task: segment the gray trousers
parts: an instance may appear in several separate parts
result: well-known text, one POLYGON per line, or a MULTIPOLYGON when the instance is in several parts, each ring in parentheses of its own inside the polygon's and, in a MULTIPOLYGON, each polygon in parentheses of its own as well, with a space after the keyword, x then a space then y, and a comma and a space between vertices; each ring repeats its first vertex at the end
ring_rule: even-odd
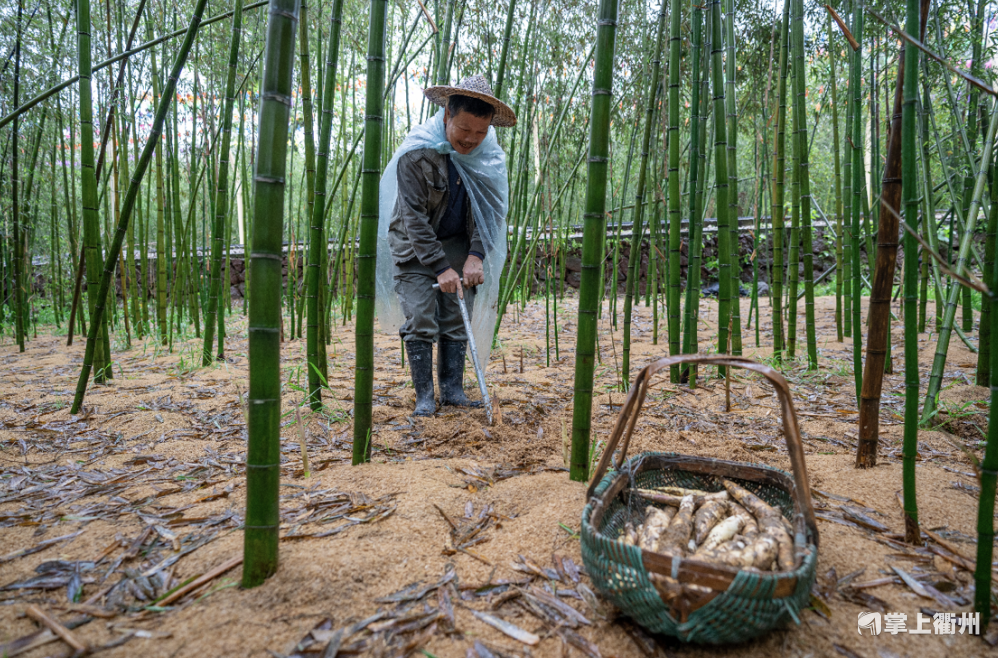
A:
MULTIPOLYGON (((396 264, 395 287, 406 320, 399 332, 404 341, 435 342, 439 339, 450 341, 467 341, 468 337, 463 321, 456 293, 445 293, 432 287, 437 281, 437 274, 414 259, 405 263, 396 264)), ((463 266, 466 261, 470 244, 464 235, 443 240, 442 244, 451 267, 463 277, 463 266)), ((464 299, 470 318, 474 302, 474 288, 464 289, 464 299)))

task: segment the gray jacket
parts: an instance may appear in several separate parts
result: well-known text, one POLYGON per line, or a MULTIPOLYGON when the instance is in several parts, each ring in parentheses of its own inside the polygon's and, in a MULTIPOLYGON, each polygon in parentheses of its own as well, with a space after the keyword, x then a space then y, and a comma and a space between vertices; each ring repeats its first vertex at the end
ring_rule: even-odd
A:
MULTIPOLYGON (((410 151, 399 158, 397 169, 398 196, 393 211, 388 234, 388 242, 395 264, 401 264, 416 258, 423 265, 438 273, 450 265, 436 234, 447 207, 449 195, 447 163, 446 156, 430 148, 410 151)), ((471 210, 470 202, 465 204, 466 224, 470 244, 469 251, 485 253, 471 210)))

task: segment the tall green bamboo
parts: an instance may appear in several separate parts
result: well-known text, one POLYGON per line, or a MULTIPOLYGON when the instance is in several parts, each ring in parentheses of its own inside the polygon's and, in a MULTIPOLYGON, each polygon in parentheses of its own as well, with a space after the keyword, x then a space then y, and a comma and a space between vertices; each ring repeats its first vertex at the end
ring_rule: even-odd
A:
MULTIPOLYGON (((758 255, 761 244, 761 215, 766 186, 766 156, 760 161, 758 152, 760 140, 765 144, 765 138, 759 135, 757 126, 753 147, 753 163, 755 168, 759 173, 756 184, 753 218, 752 253, 758 255)), ((754 310, 755 316, 755 345, 757 349, 761 346, 760 337, 759 298, 759 260, 756 256, 750 259, 752 264, 752 283, 748 323, 746 325, 746 329, 750 328, 754 310)), ((763 113, 764 117, 766 103, 763 102, 763 113)))
POLYGON ((844 277, 843 242, 843 225, 842 220, 843 208, 841 170, 841 143, 839 131, 837 85, 836 55, 833 36, 835 28, 833 27, 832 18, 829 13, 827 30, 829 42, 828 50, 830 63, 830 87, 833 136, 832 141, 834 172, 835 216, 834 220, 836 225, 835 246, 836 270, 835 274, 836 304, 835 317, 837 337, 838 342, 843 342, 844 337, 843 328, 843 283, 844 277))
MULTIPOLYGON (((78 60, 80 121, 81 175, 83 238, 86 263, 88 310, 92 319, 96 307, 97 283, 100 278, 101 255, 97 184, 94 156, 91 74, 90 0, 77 0, 78 60)), ((102 384, 109 374, 109 354, 105 354, 103 343, 97 348, 96 361, 100 366, 95 374, 95 381, 102 384)), ((106 326, 101 326, 102 334, 106 333, 106 326)))
POLYGON ((609 145, 609 136, 618 0, 601 0, 597 22, 596 49, 589 136, 588 181, 584 219, 583 249, 576 349, 570 478, 576 481, 587 481, 589 473, 589 451, 598 308, 601 292, 599 284, 603 258, 601 246, 605 232, 605 214, 609 145))
POLYGON ((800 198, 800 214, 803 231, 803 254, 805 297, 805 316, 806 338, 809 371, 818 369, 815 317, 813 251, 812 235, 809 154, 809 147, 805 105, 806 91, 806 71, 804 53, 804 38, 803 33, 804 11, 803 0, 794 0, 797 13, 792 22, 792 46, 794 53, 794 114, 797 133, 799 161, 798 179, 800 198))
MULTIPOLYGON (((302 294, 306 299, 299 303, 298 337, 307 336, 307 332, 304 328, 307 318, 303 317, 311 291, 308 289, 309 269, 312 242, 323 243, 324 231, 319 232, 318 240, 314 240, 310 228, 315 206, 315 124, 313 96, 311 76, 311 62, 306 1, 302 0, 300 11, 299 36, 300 82, 301 88, 304 128, 305 172, 305 222, 308 229, 303 231, 306 241, 303 249, 302 294)), ((318 109, 321 113, 321 80, 319 75, 317 94, 318 109)), ((321 332, 319 328, 317 306, 316 319, 316 326, 319 333, 317 343, 321 343, 321 332)), ((319 303, 319 292, 315 291, 316 302, 319 303)), ((321 61, 321 51, 317 55, 317 62, 321 61)), ((319 371, 324 377, 326 372, 319 371)), ((325 350, 319 350, 324 356, 325 350)), ((321 364, 316 365, 321 368, 321 364)))
MULTIPOLYGON (((987 440, 983 458, 980 467, 980 493, 977 522, 977 545, 976 566, 974 575, 975 587, 974 610, 980 614, 982 630, 987 628, 990 620, 992 592, 992 565, 994 546, 994 516, 998 467, 998 345, 993 345, 990 351, 990 402, 987 440)), ((990 318, 990 334, 992 338, 998 337, 998 313, 991 313, 990 318)), ((998 259, 995 259, 990 276, 989 282, 998 282, 998 259)), ((998 183, 998 173, 995 172, 996 183, 998 183)), ((993 168, 998 172, 998 167, 993 168)))
MULTIPOLYGON (((201 338, 200 315, 201 308, 197 292, 198 284, 196 280, 199 269, 196 265, 196 225, 189 212, 187 222, 188 230, 183 229, 180 190, 180 140, 177 104, 172 105, 172 128, 171 141, 175 148, 175 153, 171 160, 171 179, 173 183, 174 214, 175 225, 182 236, 181 241, 182 247, 179 255, 180 261, 183 265, 183 274, 180 279, 181 291, 188 301, 189 314, 194 324, 196 338, 201 338)), ((224 322, 219 327, 221 340, 224 322)), ((226 285, 225 290, 230 290, 226 285)))
MULTIPOLYGON (((140 155, 121 209, 119 221, 108 249, 107 257, 103 264, 103 273, 98 286, 94 285, 95 308, 88 333, 83 365, 78 381, 71 413, 78 413, 82 406, 97 349, 101 346, 100 331, 103 322, 108 294, 113 282, 113 275, 127 231, 127 227, 140 190, 141 183, 153 155, 153 151, 159 152, 161 145, 160 137, 171 102, 174 97, 177 83, 195 37, 207 0, 198 0, 189 26, 188 33, 180 47, 162 95, 158 100, 149 138, 140 155)), ((162 261, 163 253, 157 253, 157 259, 162 261)), ((96 265, 101 268, 101 261, 96 265)))
POLYGON ((321 339, 321 290, 324 270, 322 265, 328 252, 324 229, 330 142, 336 82, 336 76, 342 18, 343 0, 334 0, 330 22, 330 34, 323 80, 315 184, 315 201, 310 222, 310 241, 306 276, 307 294, 307 326, 306 333, 308 368, 309 402, 312 409, 318 411, 321 407, 321 389, 324 380, 328 381, 324 343, 321 339))
POLYGON ((724 0, 727 18, 724 20, 726 45, 725 72, 726 83, 725 102, 725 110, 727 118, 727 163, 729 186, 728 190, 729 222, 731 234, 730 251, 731 329, 731 354, 742 355, 742 341, 740 303, 741 266, 740 255, 740 230, 739 217, 740 213, 737 156, 738 118, 736 99, 736 57, 734 25, 734 0, 724 0))
POLYGON ((278 558, 281 391, 280 357, 281 317, 282 249, 286 166, 298 16, 298 0, 271 0, 266 36, 266 50, 260 86, 259 130, 256 151, 255 193, 251 256, 249 261, 251 293, 248 320, 249 386, 247 420, 249 439, 247 453, 247 502, 244 539, 243 587, 256 587, 277 570, 278 558))
MULTIPOLYGON (((718 231, 719 289, 719 298, 718 353, 729 353, 729 321, 731 317, 731 236, 728 198, 729 198, 728 162, 726 152, 727 132, 726 128, 724 76, 722 56, 724 42, 722 29, 721 0, 711 0, 712 61, 712 89, 714 104, 713 108, 715 173, 715 204, 718 231)), ((724 368, 720 366, 719 371, 723 373, 724 368)))
MULTIPOLYGON (((983 278, 989 290, 995 290, 996 282, 990 278, 996 256, 996 242, 998 238, 998 193, 998 168, 993 159, 990 166, 991 176, 990 195, 993 200, 988 217, 985 246, 983 278)), ((979 330, 979 356, 976 377, 977 386, 983 386, 990 382, 990 355, 991 345, 990 314, 995 311, 990 300, 987 295, 983 295, 981 300, 982 306, 979 330)))
MULTIPOLYGON (((916 467, 919 414, 918 326, 919 320, 917 311, 918 259, 919 248, 915 237, 906 231, 903 239, 904 261, 905 395, 902 458, 903 505, 906 542, 921 545, 916 494, 916 467)), ((919 207, 919 186, 914 182, 917 178, 917 147, 918 49, 909 46, 904 48, 904 77, 901 127, 902 181, 911 181, 910 185, 902 183, 905 222, 912 227, 917 227, 919 207)), ((906 31, 913 33, 915 25, 925 25, 925 16, 920 17, 920 0, 908 0, 906 4, 906 31)), ((923 27, 920 36, 925 32, 923 27)))
MULTIPOLYGON (((792 112, 797 100, 793 89, 795 85, 794 64, 791 60, 790 91, 792 95, 790 125, 790 139, 791 161, 790 165, 791 187, 790 201, 791 209, 791 224, 787 270, 788 281, 787 318, 787 334, 786 338, 787 356, 793 361, 796 357, 796 349, 798 330, 798 315, 800 256, 800 167, 799 141, 797 135, 796 113, 792 112)), ((792 5, 794 0, 785 0, 792 5)), ((791 15, 791 23, 795 20, 791 15)))
MULTIPOLYGON (((228 213, 228 192, 229 156, 231 145, 231 131, 235 89, 235 82, 242 27, 243 0, 235 0, 229 49, 228 66, 226 76, 225 96, 222 106, 222 137, 219 155, 219 163, 215 196, 215 211, 212 229, 210 283, 210 289, 207 308, 205 312, 205 327, 202 354, 202 366, 207 367, 214 362, 213 352, 216 328, 222 317, 218 312, 218 301, 221 284, 221 271, 224 224, 228 213)), ((223 357, 224 338, 220 330, 218 338, 218 358, 223 357)))
POLYGON ((784 195, 786 167, 785 163, 787 79, 789 64, 789 0, 785 0, 779 38, 780 54, 780 75, 777 94, 778 107, 776 120, 777 124, 774 155, 772 205, 771 219, 773 232, 772 307, 773 355, 778 363, 782 360, 785 347, 784 342, 782 311, 783 285, 783 253, 785 212, 784 195))
MULTIPOLYGON (((19 190, 21 183, 19 176, 19 121, 16 117, 13 122, 11 142, 12 160, 11 187, 12 219, 13 302, 15 318, 15 338, 21 353, 25 351, 24 310, 21 278, 23 261, 20 219, 20 207, 19 190)), ((17 0, 17 19, 14 61, 13 103, 16 108, 19 103, 20 69, 23 4, 23 0, 17 0)))
POLYGON ((852 83, 852 60, 853 52, 850 48, 847 52, 849 70, 847 79, 846 98, 846 119, 845 130, 846 142, 843 153, 844 159, 842 164, 843 174, 842 188, 843 196, 843 225, 841 233, 843 245, 843 282, 844 312, 843 329, 844 337, 852 338, 852 299, 853 291, 852 268, 853 249, 852 222, 853 188, 852 165, 852 149, 851 145, 853 118, 853 104, 850 90, 852 83))
MULTIPOLYGON (((990 351, 990 321, 991 303, 986 295, 982 295, 979 331, 979 347, 977 365, 977 385, 987 385, 990 379, 989 373, 990 351)), ((982 0, 978 0, 972 23, 973 37, 971 41, 972 49, 971 74, 980 77, 981 71, 982 48, 984 41, 984 14, 986 3, 982 0)), ((998 229, 993 219, 995 212, 994 194, 996 190, 992 189, 990 195, 992 202, 989 217, 985 249, 984 276, 988 276, 990 272, 990 258, 994 258, 995 244, 995 233, 998 229)), ((971 85, 968 112, 968 130, 972 148, 976 146, 978 119, 979 90, 971 85)), ((973 313, 970 296, 971 292, 968 288, 964 294, 963 325, 964 331, 971 331, 973 327, 973 313)), ((982 168, 989 161, 988 154, 984 154, 982 168)))
MULTIPOLYGON (((939 333, 922 415, 922 422, 930 420, 935 414, 949 343, 953 330, 956 312, 956 307, 961 286, 955 280, 948 290, 942 324, 939 333)), ((963 276, 967 269, 967 264, 988 170, 987 164, 990 160, 990 154, 994 143, 996 127, 998 127, 998 102, 992 108, 989 128, 982 153, 985 154, 978 171, 969 210, 965 218, 965 225, 960 232, 960 244, 954 269, 957 275, 963 276)))
MULTIPOLYGON (((156 317, 158 338, 161 344, 166 345, 168 341, 167 318, 167 271, 168 249, 166 237, 166 224, 165 220, 166 206, 166 192, 164 188, 164 177, 163 142, 161 133, 155 133, 156 197, 156 317)), ((154 103, 158 106, 161 97, 159 91, 159 78, 156 63, 155 51, 150 54, 150 61, 152 76, 152 90, 154 103)), ((90 258, 88 254, 88 268, 90 258)))
MULTIPOLYGON (((616 235, 613 241, 613 255, 611 269, 612 273, 610 287, 612 293, 609 300, 611 317, 611 326, 615 331, 618 327, 617 318, 618 279, 620 272, 619 264, 621 251, 623 226, 625 213, 624 206, 627 196, 631 165, 634 160, 634 150, 637 140, 638 133, 641 123, 639 118, 634 123, 631 135, 623 179, 623 187, 620 194, 621 204, 620 211, 616 218, 616 235)), ((532 263, 531 253, 528 251, 527 263, 532 263)), ((535 220, 533 230, 536 236, 536 220, 537 214, 534 214, 535 220)), ((635 113, 640 117, 639 108, 635 105, 635 113)), ((523 281, 526 288, 526 282, 530 280, 528 275, 523 281)), ((526 302, 526 294, 522 299, 526 302)), ((543 187, 538 185, 539 190, 543 187)))
POLYGON ((451 34, 453 27, 455 0, 447 0, 447 9, 437 56, 436 85, 443 85, 448 84, 448 75, 450 58, 451 40, 451 34))
MULTIPOLYGON (((371 449, 373 379, 374 373, 374 353, 373 338, 377 232, 379 212, 379 186, 381 174, 382 126, 384 108, 385 52, 387 0, 371 0, 365 111, 365 126, 360 217, 357 277, 356 352, 354 406, 353 463, 357 464, 369 461, 371 449)), ((447 13, 453 12, 453 0, 447 13)))
MULTIPOLYGON (((967 3, 971 16, 971 31, 970 35, 971 53, 970 74, 981 78, 980 71, 984 38, 984 13, 986 5, 985 0, 977 0, 976 9, 972 1, 967 3)), ((981 91, 975 86, 969 85, 969 101, 967 110, 966 135, 969 140, 969 150, 967 157, 974 160, 978 134, 983 126, 978 126, 979 97, 981 91)), ((973 328, 972 290, 964 286, 961 290, 962 296, 962 330, 969 333, 973 328)), ((962 201, 965 212, 969 206, 970 198, 974 185, 973 171, 965 175, 962 201)), ((981 167, 985 167, 990 160, 985 154, 981 167)), ((986 357, 978 350, 978 364, 986 357)))
MULTIPOLYGON (((71 189, 68 171, 71 167, 67 162, 72 160, 74 152, 66 146, 64 124, 60 96, 56 96, 56 113, 58 122, 59 148, 62 162, 63 196, 67 219, 67 242, 70 252, 70 260, 68 264, 71 272, 76 273, 78 265, 79 249, 77 242, 77 232, 74 217, 76 204, 70 201, 71 197, 75 200, 75 189, 71 189)), ((69 333, 72 333, 73 327, 69 327, 69 333)), ((82 321, 82 314, 79 315, 82 321)))
MULTIPOLYGON (((702 5, 694 1, 691 5, 692 38, 691 95, 690 143, 688 236, 689 252, 683 333, 682 354, 696 353, 697 349, 695 344, 697 308, 699 304, 699 255, 701 248, 698 230, 700 223, 700 209, 697 202, 698 177, 701 157, 702 127, 700 89, 702 49, 703 13, 702 5)), ((684 369, 680 377, 687 378, 688 369, 684 369)))
MULTIPOLYGON (((629 271, 626 282, 624 308, 624 328, 622 358, 622 381, 625 391, 629 386, 632 307, 633 297, 639 293, 638 287, 640 272, 643 225, 644 200, 648 171, 648 160, 650 155, 656 99, 661 68, 661 59, 665 27, 666 1, 662 0, 657 23, 655 54, 652 60, 651 74, 648 84, 648 96, 646 100, 646 113, 632 227, 632 236, 630 250, 629 271)), ((678 8, 679 0, 672 0, 673 19, 672 23, 675 35, 678 41, 679 12, 678 8)), ((651 283, 652 273, 649 265, 649 273, 646 285, 651 283)), ((654 247, 650 241, 650 254, 654 247)), ((653 197, 655 191, 652 185, 653 197)))
POLYGON ((494 92, 496 97, 502 99, 502 92, 505 79, 505 75, 513 24, 515 15, 516 0, 509 0, 509 5, 507 10, 506 21, 503 36, 503 40, 499 63, 495 83, 494 92))
MULTIPOLYGON (((123 303, 132 305, 132 314, 131 323, 137 338, 141 338, 143 334, 140 324, 136 321, 137 281, 135 277, 134 252, 134 222, 129 222, 128 228, 124 262, 124 269, 131 284, 129 291, 123 288, 122 293, 123 303)), ((125 112, 120 112, 119 131, 120 138, 118 142, 121 152, 119 170, 120 187, 127 189, 130 180, 129 145, 127 118, 125 112)))
MULTIPOLYGON (((710 67, 704 65, 700 81, 699 137, 697 173, 695 197, 696 211, 695 222, 691 234, 694 245, 692 253, 692 277, 691 282, 693 311, 690 335, 691 353, 699 353, 698 329, 699 317, 699 300, 701 280, 704 225, 704 217, 709 199, 710 186, 707 177, 713 157, 713 150, 708 147, 708 142, 713 142, 714 124, 709 121, 711 100, 710 85, 710 67)), ((690 388, 696 388, 698 371, 695 365, 686 373, 690 388)), ((710 52, 712 43, 709 34, 702 47, 702 52, 710 52)), ((706 28, 707 17, 703 16, 703 22, 706 28)))
MULTIPOLYGON (((668 334, 670 355, 680 353, 680 282, 681 216, 680 175, 679 95, 681 79, 680 61, 681 55, 681 29, 682 21, 680 0, 672 0, 670 11, 668 126, 668 219, 669 257, 667 262, 669 282, 668 287, 668 334)), ((680 375, 678 364, 670 368, 670 380, 678 383, 680 375)), ((653 71, 653 86, 658 84, 659 70, 657 66, 653 71)), ((665 4, 663 0, 662 5, 663 17, 665 4)), ((658 46, 661 47, 661 32, 658 46)), ((646 151, 649 143, 646 138, 646 151)))
POLYGON ((862 49, 864 14, 864 0, 855 0, 853 7, 853 21, 852 34, 860 46, 852 54, 849 93, 851 98, 850 111, 852 118, 851 154, 852 176, 851 238, 852 242, 851 275, 853 342, 853 362, 857 407, 860 402, 863 377, 861 307, 861 293, 862 285, 860 263, 860 221, 861 199, 864 184, 863 139, 863 123, 861 119, 862 99, 862 49))
MULTIPOLYGON (((929 245, 938 253, 937 226, 934 218, 936 207, 933 192, 934 188, 931 169, 926 147, 929 142, 928 125, 929 121, 927 115, 931 110, 931 104, 928 92, 928 86, 925 74, 927 69, 923 60, 922 75, 923 93, 918 115, 920 140, 916 141, 919 155, 923 205, 922 222, 922 232, 929 245)), ((943 289, 939 271, 938 264, 933 262, 931 267, 933 278, 935 304, 936 330, 941 329, 943 289)), ((925 330, 925 314, 923 311, 921 320, 920 333, 925 330)), ((931 258, 923 258, 923 262, 927 267, 931 258)))

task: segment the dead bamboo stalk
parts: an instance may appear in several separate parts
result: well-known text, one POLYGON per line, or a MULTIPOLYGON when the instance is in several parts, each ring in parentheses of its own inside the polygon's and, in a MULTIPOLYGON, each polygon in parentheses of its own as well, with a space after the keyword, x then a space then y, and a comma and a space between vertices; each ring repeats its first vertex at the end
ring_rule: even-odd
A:
POLYGON ((899 213, 902 191, 901 164, 901 124, 904 65, 903 46, 895 89, 890 135, 882 185, 877 252, 869 305, 867 355, 862 383, 860 401, 859 434, 855 467, 868 468, 876 465, 879 436, 879 413, 889 332, 891 294, 897 258, 899 229, 899 213))
POLYGON ((241 556, 229 560, 173 592, 166 597, 157 602, 157 605, 162 607, 170 604, 178 600, 185 595, 228 571, 242 563, 243 559, 241 556))
POLYGON ((849 29, 833 7, 827 4, 824 4, 826 9, 838 25, 844 36, 846 38, 854 52, 859 49, 859 45, 849 29))
POLYGON ((45 626, 78 653, 84 653, 88 651, 87 645, 79 640, 69 629, 64 626, 57 620, 46 613, 35 605, 29 605, 25 611, 28 616, 45 626))
POLYGON ((306 441, 306 435, 300 411, 300 406, 295 405, 295 409, 300 447, 302 457, 303 471, 303 476, 306 478, 310 477, 310 469, 306 441))

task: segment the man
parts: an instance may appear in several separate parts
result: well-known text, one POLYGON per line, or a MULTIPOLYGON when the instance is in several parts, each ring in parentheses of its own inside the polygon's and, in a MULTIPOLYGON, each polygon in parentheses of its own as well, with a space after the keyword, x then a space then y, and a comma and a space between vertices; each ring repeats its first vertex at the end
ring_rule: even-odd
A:
MULTIPOLYGON (((432 370, 433 343, 438 343, 437 370, 441 405, 480 406, 480 402, 470 402, 463 389, 464 364, 468 337, 456 297, 464 298, 470 314, 476 287, 485 281, 483 263, 495 230, 494 226, 479 226, 483 203, 491 202, 475 195, 484 180, 463 180, 462 175, 488 177, 472 165, 474 155, 490 133, 490 126, 513 126, 516 120, 511 109, 494 97, 483 76, 471 76, 456 86, 436 86, 423 91, 429 101, 444 107, 442 131, 448 144, 415 148, 423 142, 405 142, 397 159, 397 195, 386 237, 394 265, 395 289, 405 320, 399 331, 408 355, 416 396, 415 416, 428 416, 436 411, 432 370)), ((439 115, 417 129, 431 132, 439 127, 439 115)), ((501 200, 501 210, 489 208, 489 216, 505 211, 506 199, 501 200)), ((501 152, 493 136, 489 148, 501 152)))

